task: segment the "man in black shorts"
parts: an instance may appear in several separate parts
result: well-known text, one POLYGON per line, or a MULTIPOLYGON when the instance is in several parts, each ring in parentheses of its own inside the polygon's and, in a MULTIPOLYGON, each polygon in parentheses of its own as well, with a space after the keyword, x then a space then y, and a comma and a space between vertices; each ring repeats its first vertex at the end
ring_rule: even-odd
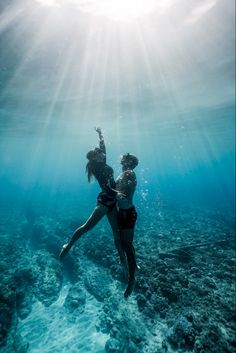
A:
POLYGON ((135 251, 133 246, 134 230, 135 224, 137 217, 137 213, 133 204, 133 197, 136 187, 137 183, 136 176, 133 170, 138 164, 138 159, 134 155, 127 153, 122 157, 121 162, 122 168, 122 172, 119 176, 116 181, 116 189, 118 192, 117 198, 118 210, 118 219, 120 231, 121 243, 127 257, 128 263, 129 274, 129 278, 128 285, 125 291, 124 295, 126 298, 131 295, 135 285, 135 271, 137 267, 135 256, 135 251))

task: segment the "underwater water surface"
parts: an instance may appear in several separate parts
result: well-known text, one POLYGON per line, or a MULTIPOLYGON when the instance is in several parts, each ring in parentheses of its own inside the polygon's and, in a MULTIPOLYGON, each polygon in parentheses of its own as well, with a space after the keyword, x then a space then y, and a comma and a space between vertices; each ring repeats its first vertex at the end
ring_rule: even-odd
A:
POLYGON ((235 67, 234 3, 229 0, 132 1, 32 0, 2 0, 0 4, 0 271, 0 353, 7 353, 106 353, 163 353, 168 352, 231 353, 236 351, 235 328, 235 67), (140 268, 136 272, 136 285, 129 299, 123 298, 127 282, 122 274, 111 230, 105 217, 91 230, 80 239, 63 261, 59 260, 59 252, 77 227, 84 223, 93 211, 100 188, 97 182, 88 183, 85 171, 87 152, 98 145, 98 137, 93 128, 99 126, 103 130, 107 153, 107 162, 113 169, 116 178, 121 172, 120 156, 129 152, 138 157, 139 163, 135 170, 138 182, 133 201, 138 214, 134 239, 137 262, 140 268))

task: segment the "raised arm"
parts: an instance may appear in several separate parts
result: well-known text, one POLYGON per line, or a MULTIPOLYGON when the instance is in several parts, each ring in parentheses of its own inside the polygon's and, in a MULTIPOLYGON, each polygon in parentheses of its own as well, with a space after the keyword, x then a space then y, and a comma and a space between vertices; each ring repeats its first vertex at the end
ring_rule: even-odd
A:
POLYGON ((95 130, 98 134, 99 138, 99 147, 106 156, 106 149, 104 140, 101 130, 102 129, 98 127, 96 128, 95 126, 95 130))

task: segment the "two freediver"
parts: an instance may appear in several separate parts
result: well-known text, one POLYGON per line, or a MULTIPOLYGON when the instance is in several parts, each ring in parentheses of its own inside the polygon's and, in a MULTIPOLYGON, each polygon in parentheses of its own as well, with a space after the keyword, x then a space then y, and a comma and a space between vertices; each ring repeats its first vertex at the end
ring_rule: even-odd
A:
POLYGON ((128 270, 129 274, 128 285, 124 293, 125 298, 131 295, 135 285, 135 271, 137 267, 135 256, 135 251, 133 246, 134 230, 135 224, 137 217, 137 213, 133 204, 133 196, 136 188, 137 182, 135 173, 133 169, 138 165, 138 159, 134 155, 127 153, 121 158, 122 172, 115 182, 114 177, 114 172, 112 168, 106 164, 106 149, 103 136, 100 128, 94 128, 99 137, 99 147, 89 151, 86 156, 88 160, 86 170, 89 183, 94 177, 99 184, 102 190, 97 197, 97 203, 95 209, 87 220, 83 225, 76 229, 68 243, 64 244, 60 253, 59 258, 62 260, 69 251, 73 245, 82 235, 90 230, 106 215, 111 226, 114 238, 115 245, 117 249, 122 267, 125 269, 128 261, 128 270))

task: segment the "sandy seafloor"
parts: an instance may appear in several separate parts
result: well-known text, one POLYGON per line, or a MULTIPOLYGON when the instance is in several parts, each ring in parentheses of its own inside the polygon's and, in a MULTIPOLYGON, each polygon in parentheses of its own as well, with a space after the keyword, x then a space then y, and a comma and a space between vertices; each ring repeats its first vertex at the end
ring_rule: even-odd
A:
POLYGON ((121 273, 110 229, 105 220, 82 238, 63 262, 58 261, 58 251, 82 220, 78 216, 79 210, 57 210, 57 212, 26 212, 22 209, 6 208, 0 213, 0 271, 1 275, 0 294, 0 353, 61 353, 66 352, 77 353, 157 353, 162 352, 231 353, 236 352, 235 325, 235 258, 234 217, 221 211, 179 206, 174 207, 166 206, 159 211, 154 203, 139 216, 134 243, 140 268, 137 274, 137 284, 133 294, 127 301, 123 297, 125 283, 121 273), (169 251, 190 244, 198 244, 205 241, 206 245, 178 252, 169 251))

